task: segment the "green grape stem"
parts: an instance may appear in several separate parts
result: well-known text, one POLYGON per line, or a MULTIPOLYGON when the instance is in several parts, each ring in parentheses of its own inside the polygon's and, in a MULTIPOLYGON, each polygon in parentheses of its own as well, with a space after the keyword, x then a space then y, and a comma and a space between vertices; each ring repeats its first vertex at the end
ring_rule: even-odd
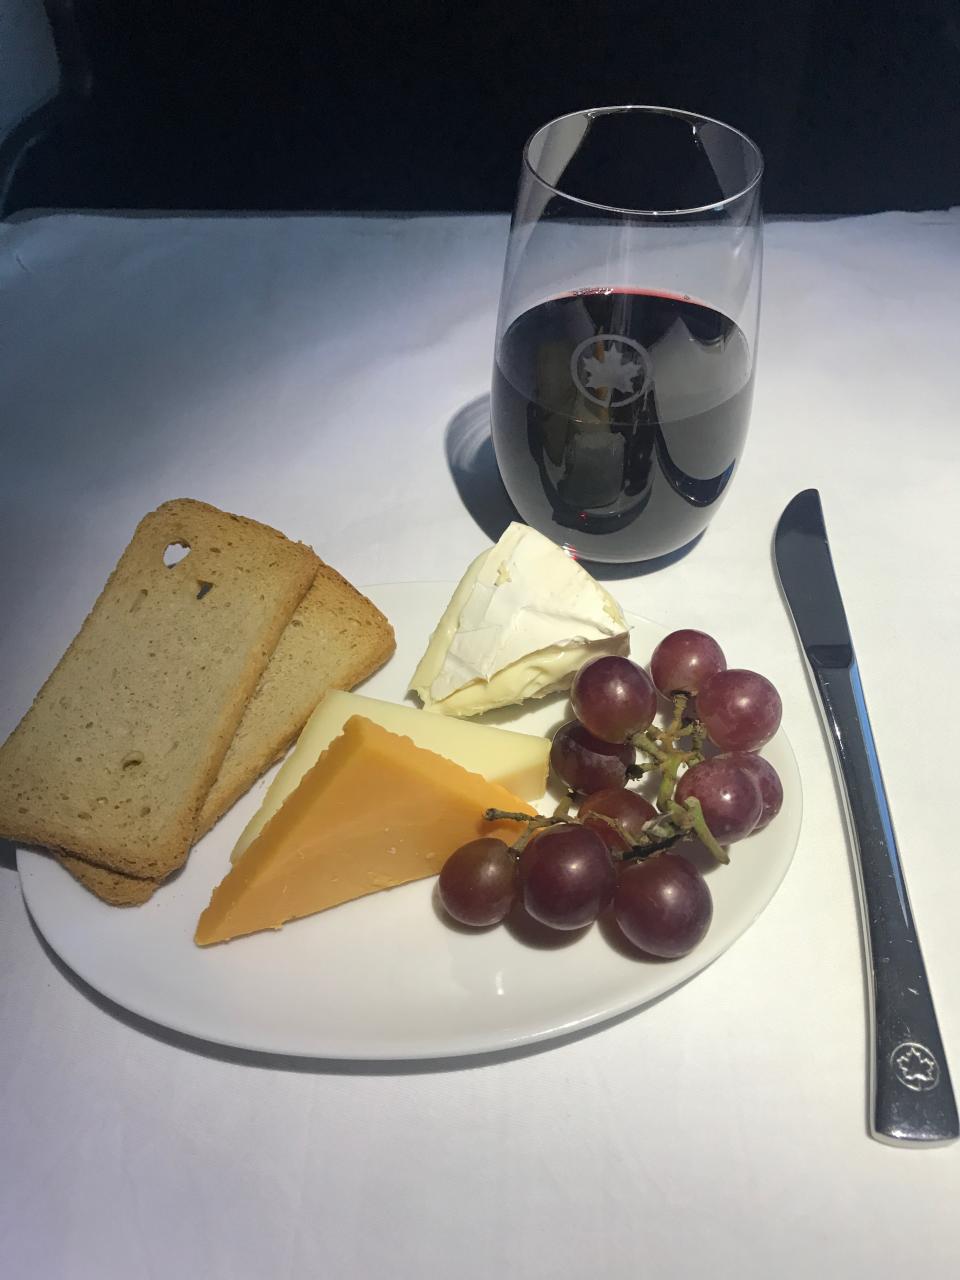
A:
MULTIPOLYGON (((604 813, 595 811, 592 815, 595 819, 599 819, 613 830, 624 843, 632 848, 636 847, 631 837, 620 820, 604 813)), ((616 852, 612 855, 616 858, 624 856, 616 852)), ((573 821, 581 821, 578 819, 573 819, 573 821)))
POLYGON ((489 808, 483 811, 483 819, 488 822, 505 821, 511 821, 524 824, 524 829, 510 848, 517 856, 521 853, 535 832, 544 827, 568 820, 555 816, 547 817, 519 812, 502 810, 495 808, 489 808))
POLYGON ((544 825, 549 825, 556 820, 552 817, 547 817, 514 811, 510 811, 493 808, 483 810, 483 819, 488 822, 505 821, 511 821, 530 825, 534 827, 544 825))
MULTIPOLYGON (((688 836, 689 819, 683 828, 674 820, 663 816, 652 819, 642 828, 640 840, 635 843, 620 820, 601 813, 592 815, 609 825, 629 848, 627 852, 611 855, 617 860, 643 857, 669 847, 688 836)), ((553 816, 533 816, 518 812, 489 808, 482 813, 485 821, 513 821, 524 824, 524 830, 510 848, 519 856, 537 830, 564 823, 578 824, 581 819, 568 814, 573 798, 572 792, 559 805, 553 816)), ((682 814, 687 815, 679 806, 673 806, 682 814)))
POLYGON ((676 785, 679 768, 683 761, 679 752, 670 756, 664 763, 657 798, 657 807, 663 811, 667 810, 673 798, 676 785))
MULTIPOLYGON (((682 739, 692 735, 693 729, 684 725, 683 715, 689 699, 686 693, 680 692, 673 695, 674 710, 670 724, 664 729, 652 727, 644 734, 636 734, 633 739, 634 746, 653 758, 654 765, 641 764, 639 768, 646 773, 659 768, 661 775, 656 804, 662 811, 666 811, 672 801, 681 765, 689 767, 701 761, 702 738, 694 738, 692 750, 682 750, 679 745, 682 739)), ((696 728, 700 728, 699 722, 692 722, 696 728)))
POLYGON ((688 695, 683 692, 673 693, 673 705, 674 709, 672 721, 665 732, 670 738, 675 739, 682 734, 683 716, 688 700, 688 695))
POLYGON ((689 825, 701 841, 709 850, 716 860, 722 864, 729 864, 729 856, 725 848, 718 843, 710 831, 705 821, 700 803, 695 797, 689 797, 683 807, 677 804, 672 807, 676 810, 685 811, 689 816, 689 825))
MULTIPOLYGON (((632 739, 634 746, 648 755, 660 765, 668 758, 670 753, 666 750, 648 733, 637 733, 632 739)), ((659 733, 655 729, 653 733, 659 733)))
POLYGON ((558 803, 553 815, 554 819, 566 819, 569 814, 576 797, 576 792, 572 790, 568 790, 564 796, 558 803))
MULTIPOLYGON (((609 825, 629 848, 615 857, 624 861, 643 858, 661 852, 686 839, 697 836, 720 864, 729 864, 729 856, 710 831, 698 800, 692 796, 682 806, 674 799, 678 778, 682 771, 704 761, 703 750, 707 735, 700 719, 684 720, 689 698, 685 692, 672 694, 673 712, 669 724, 662 729, 653 724, 645 731, 632 736, 632 745, 645 757, 627 769, 627 779, 635 781, 651 773, 661 773, 655 802, 660 814, 645 824, 636 843, 618 819, 599 813, 594 815, 609 825)), ((523 824, 524 828, 512 848, 518 855, 537 831, 554 824, 581 821, 570 812, 577 799, 576 792, 568 791, 559 802, 552 816, 546 817, 492 808, 485 810, 483 816, 486 821, 511 821, 523 824)))

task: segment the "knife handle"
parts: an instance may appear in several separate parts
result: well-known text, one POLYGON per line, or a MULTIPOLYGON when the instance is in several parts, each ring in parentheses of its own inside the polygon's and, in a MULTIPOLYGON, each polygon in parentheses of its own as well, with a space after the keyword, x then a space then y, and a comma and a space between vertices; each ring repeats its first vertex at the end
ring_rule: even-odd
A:
POLYGON ((921 1146, 941 1145, 958 1137, 957 1107, 902 870, 892 822, 855 659, 847 667, 822 667, 813 661, 813 675, 821 695, 827 727, 845 793, 849 831, 855 849, 862 925, 870 986, 872 1135, 882 1142, 921 1146))

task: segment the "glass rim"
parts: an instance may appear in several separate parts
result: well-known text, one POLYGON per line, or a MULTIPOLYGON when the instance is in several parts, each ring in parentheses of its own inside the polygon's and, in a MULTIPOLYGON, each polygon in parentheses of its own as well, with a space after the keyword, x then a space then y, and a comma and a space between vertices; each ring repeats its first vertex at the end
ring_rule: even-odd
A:
POLYGON ((522 151, 523 167, 537 183, 561 198, 587 208, 637 217, 660 218, 676 218, 723 209, 750 194, 760 183, 764 170, 764 159, 760 148, 745 132, 725 122, 702 114, 681 109, 650 104, 626 104, 614 106, 583 108, 553 118, 537 128, 528 136, 522 151), (536 139, 550 129, 564 121, 576 118, 592 119, 604 115, 629 113, 676 117, 701 124, 713 124, 742 140, 749 155, 753 158, 755 171, 749 181, 738 191, 721 199, 698 206, 672 209, 647 209, 610 205, 576 196, 549 182, 538 172, 530 157, 530 148, 536 139))

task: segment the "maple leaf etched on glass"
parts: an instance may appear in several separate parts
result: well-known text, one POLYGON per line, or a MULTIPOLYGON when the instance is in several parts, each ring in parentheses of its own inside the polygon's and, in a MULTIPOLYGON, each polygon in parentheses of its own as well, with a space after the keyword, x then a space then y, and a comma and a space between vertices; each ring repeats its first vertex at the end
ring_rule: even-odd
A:
POLYGON ((637 378, 643 375, 643 368, 637 363, 625 360, 620 351, 612 350, 604 360, 593 357, 584 360, 583 365, 586 385, 591 388, 598 387, 630 393, 634 390, 637 378))
POLYGON ((601 335, 582 342, 572 356, 571 369, 575 382, 582 393, 595 403, 615 408, 628 404, 637 399, 644 390, 649 370, 648 359, 642 347, 632 339, 614 335, 601 335))

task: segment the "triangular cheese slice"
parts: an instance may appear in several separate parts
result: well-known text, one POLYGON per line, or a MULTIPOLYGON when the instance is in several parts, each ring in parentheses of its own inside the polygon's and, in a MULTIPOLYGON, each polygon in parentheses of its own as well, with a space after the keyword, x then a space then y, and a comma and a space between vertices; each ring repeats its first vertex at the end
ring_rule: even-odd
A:
POLYGON ((353 716, 361 716, 394 733, 410 738, 414 743, 483 776, 525 799, 540 798, 546 787, 550 741, 541 736, 429 714, 410 705, 400 705, 344 691, 329 691, 308 720, 294 749, 275 776, 258 809, 240 835, 230 859, 234 862, 241 856, 309 770, 353 716))
POLYGON ((510 524, 498 542, 468 567, 434 633, 410 683, 427 709, 457 716, 468 716, 537 697, 568 686, 579 666, 590 657, 629 652, 628 629, 622 611, 611 595, 561 548, 533 529, 515 522, 510 524))
POLYGON ((536 811, 505 789, 361 717, 353 717, 219 884, 198 923, 194 941, 203 946, 281 925, 368 894, 437 874, 445 861, 460 844, 490 834, 512 842, 523 828, 518 822, 485 823, 482 813, 487 807, 532 814, 536 811))

